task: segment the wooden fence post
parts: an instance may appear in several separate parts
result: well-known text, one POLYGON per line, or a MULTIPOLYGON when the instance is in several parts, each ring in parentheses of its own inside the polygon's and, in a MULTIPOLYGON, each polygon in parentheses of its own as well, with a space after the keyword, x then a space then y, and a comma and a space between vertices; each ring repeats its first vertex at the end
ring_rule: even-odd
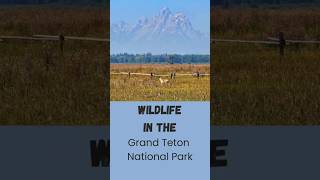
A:
POLYGON ((174 72, 172 72, 170 76, 171 76, 171 79, 175 79, 176 73, 174 72))
POLYGON ((151 72, 150 74, 151 78, 152 79, 154 75, 155 74, 151 72))
POLYGON ((279 47, 280 53, 279 51, 280 55, 280 61, 284 55, 285 45, 286 47, 286 41, 284 35, 284 33, 283 32, 279 32, 279 47))
POLYGON ((129 71, 128 74, 129 80, 131 76, 131 73, 129 71))

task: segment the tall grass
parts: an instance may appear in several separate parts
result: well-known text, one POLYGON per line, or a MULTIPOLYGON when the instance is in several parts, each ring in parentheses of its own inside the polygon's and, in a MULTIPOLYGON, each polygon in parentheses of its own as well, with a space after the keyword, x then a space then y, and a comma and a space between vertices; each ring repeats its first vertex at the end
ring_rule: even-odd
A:
POLYGON ((108 11, 102 8, 88 7, 57 7, 35 6, 28 7, 19 7, 15 8, 5 7, 0 7, 0 31, 1 35, 16 35, 51 34, 58 34, 63 33, 69 35, 108 37, 107 26, 109 23, 108 11))
MULTIPOLYGON (((0 125, 35 125, 39 124, 44 125, 99 125, 106 124, 108 119, 108 57, 108 49, 107 44, 101 43, 66 41, 64 53, 61 53, 57 42, 39 42, 12 40, 0 43, 0 97, 1 101, 0 116, 0 125)), ((45 34, 56 35, 62 33, 66 35, 72 35, 96 37, 107 37, 107 14, 105 10, 93 8, 53 8, 31 7, 29 8, 2 8, 0 12, 0 35, 22 35, 45 34)))
MULTIPOLYGON (((320 58, 320 48, 316 45, 287 46, 284 58, 280 62, 278 46, 274 46, 242 44, 214 44, 212 50, 212 65, 214 77, 212 87, 213 123, 217 125, 313 125, 320 124, 320 58)), ((320 35, 320 13, 319 9, 233 9, 229 10, 216 10, 213 25, 214 30, 214 37, 221 38, 248 39, 262 40, 269 36, 275 36, 280 30, 285 33, 287 38, 294 39, 319 39, 320 35)))
POLYGON ((235 38, 248 39, 261 40, 266 38, 269 36, 276 36, 280 31, 284 32, 286 37, 289 39, 320 39, 320 8, 311 8, 307 8, 283 9, 285 8, 277 9, 265 9, 261 8, 257 9, 246 8, 222 9, 213 9, 213 16, 211 26, 212 34, 214 37, 225 38, 235 38))
MULTIPOLYGON (((169 80, 169 84, 161 84, 158 77, 154 77, 146 76, 146 77, 131 75, 130 79, 127 75, 111 75, 110 90, 112 101, 209 101, 210 95, 210 78, 207 76, 199 79, 191 76, 180 77, 178 76, 173 80, 168 77, 164 77, 169 80)), ((210 65, 174 65, 152 64, 143 64, 139 65, 125 64, 111 64, 111 72, 128 72, 151 73, 166 75, 172 72, 181 73, 190 73, 198 71, 202 73, 210 73, 210 65)))

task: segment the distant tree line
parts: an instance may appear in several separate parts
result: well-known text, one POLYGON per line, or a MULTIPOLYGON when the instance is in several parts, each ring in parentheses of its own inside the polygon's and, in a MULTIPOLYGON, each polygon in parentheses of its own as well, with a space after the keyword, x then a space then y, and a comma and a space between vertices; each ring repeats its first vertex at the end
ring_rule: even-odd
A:
POLYGON ((157 55, 152 55, 151 53, 143 54, 130 54, 125 53, 121 54, 111 55, 110 59, 111 63, 118 63, 139 64, 157 63, 162 64, 206 64, 210 63, 210 56, 208 55, 179 55, 175 54, 167 55, 169 54, 157 55))

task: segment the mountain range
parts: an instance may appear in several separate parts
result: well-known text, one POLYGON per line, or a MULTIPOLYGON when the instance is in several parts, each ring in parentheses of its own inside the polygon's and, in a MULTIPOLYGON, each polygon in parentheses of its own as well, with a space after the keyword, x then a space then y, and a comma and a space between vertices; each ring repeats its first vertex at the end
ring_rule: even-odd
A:
POLYGON ((133 25, 123 22, 112 24, 110 28, 111 46, 111 54, 124 53, 145 53, 162 54, 166 53, 175 54, 209 54, 210 45, 209 42, 209 35, 201 32, 195 29, 187 16, 182 13, 174 13, 168 8, 162 8, 158 14, 150 18, 143 18, 133 25))

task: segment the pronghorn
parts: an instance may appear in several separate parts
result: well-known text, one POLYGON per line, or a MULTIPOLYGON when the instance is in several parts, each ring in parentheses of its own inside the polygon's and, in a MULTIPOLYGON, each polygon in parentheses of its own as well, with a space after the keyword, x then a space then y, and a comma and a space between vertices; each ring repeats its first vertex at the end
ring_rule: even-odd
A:
POLYGON ((169 82, 169 81, 170 80, 166 79, 159 78, 159 80, 161 84, 165 84, 169 82))

